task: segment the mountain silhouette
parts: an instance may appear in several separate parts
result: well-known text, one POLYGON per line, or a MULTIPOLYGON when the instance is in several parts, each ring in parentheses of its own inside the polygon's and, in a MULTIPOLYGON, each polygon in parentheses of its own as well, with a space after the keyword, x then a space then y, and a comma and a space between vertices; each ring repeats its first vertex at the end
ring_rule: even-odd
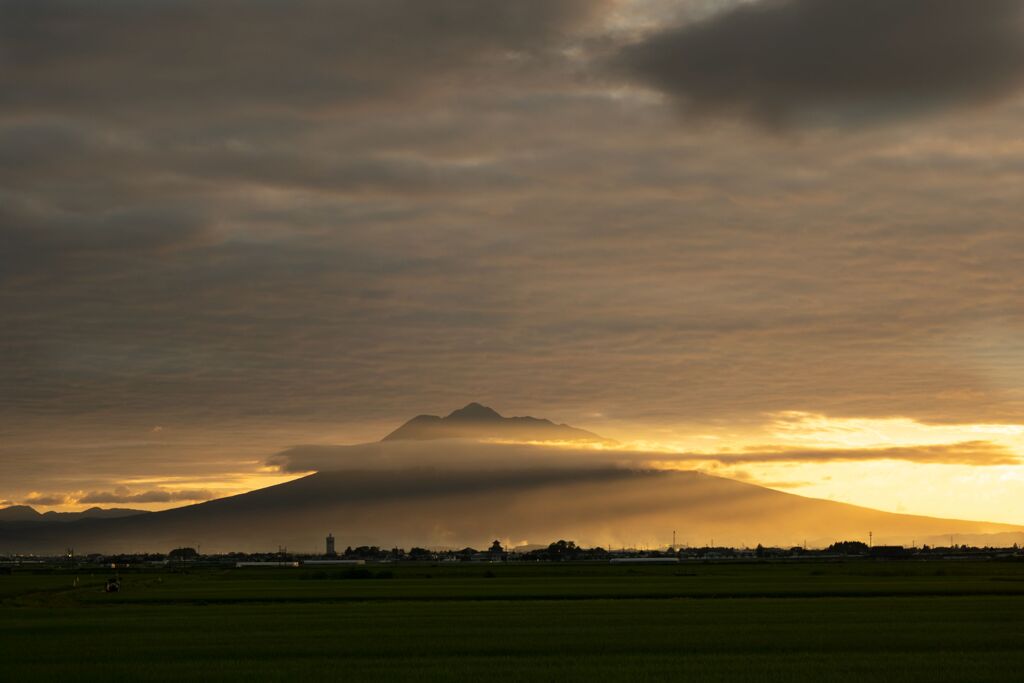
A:
POLYGON ((0 509, 0 521, 36 521, 40 519, 42 515, 30 506, 24 505, 16 505, 0 509))
POLYGON ((472 402, 444 417, 423 414, 413 418, 383 438, 382 441, 411 440, 427 440, 457 438, 486 439, 505 439, 519 441, 567 441, 610 444, 615 442, 591 432, 564 424, 557 424, 549 420, 527 416, 521 417, 504 417, 493 409, 476 402, 472 402))
POLYGON ((443 417, 420 415, 376 443, 337 447, 295 447, 279 454, 282 471, 317 471, 292 481, 238 495, 157 512, 91 509, 80 513, 45 513, 20 505, 0 511, 0 554, 28 553, 47 554, 74 547, 77 553, 164 552, 176 547, 202 547, 206 552, 265 551, 281 546, 305 553, 321 551, 324 534, 332 530, 341 545, 456 547, 487 544, 497 537, 515 546, 571 539, 583 545, 622 546, 666 546, 674 530, 683 544, 766 545, 824 547, 836 541, 865 539, 870 531, 878 544, 945 543, 1004 546, 1024 542, 1024 526, 889 513, 837 502, 808 498, 693 471, 651 469, 643 458, 628 461, 627 452, 537 444, 541 441, 605 441, 594 433, 532 417, 507 418, 482 404, 472 403, 443 417), (486 439, 530 441, 526 444, 488 443, 486 439), (39 523, 44 517, 67 523, 39 523))

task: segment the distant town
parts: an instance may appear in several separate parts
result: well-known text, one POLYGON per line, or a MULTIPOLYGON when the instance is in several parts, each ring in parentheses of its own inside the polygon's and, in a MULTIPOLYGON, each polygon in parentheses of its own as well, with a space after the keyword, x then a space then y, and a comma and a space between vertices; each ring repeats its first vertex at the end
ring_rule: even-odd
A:
POLYGON ((468 547, 459 549, 383 548, 376 546, 346 547, 338 552, 334 535, 327 535, 323 553, 294 553, 283 547, 271 552, 203 554, 193 547, 174 548, 167 553, 76 554, 72 548, 60 555, 42 555, 0 554, 0 572, 35 565, 119 568, 177 566, 255 568, 266 567, 321 567, 400 563, 497 563, 594 562, 632 564, 671 564, 691 562, 755 563, 759 562, 856 561, 1024 561, 1024 551, 1016 543, 1011 547, 979 547, 963 545, 907 547, 894 545, 872 545, 859 541, 836 542, 824 549, 809 549, 803 546, 738 548, 722 546, 687 547, 667 546, 662 549, 583 547, 572 541, 559 540, 544 547, 516 548, 506 549, 498 539, 483 549, 468 547))

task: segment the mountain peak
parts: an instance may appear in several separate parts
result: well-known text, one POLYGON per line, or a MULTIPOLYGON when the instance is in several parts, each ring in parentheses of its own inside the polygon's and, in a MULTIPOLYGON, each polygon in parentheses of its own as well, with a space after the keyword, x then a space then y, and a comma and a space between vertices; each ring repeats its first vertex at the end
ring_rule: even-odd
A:
POLYGON ((555 424, 549 420, 531 417, 505 417, 493 409, 477 402, 471 402, 464 407, 453 411, 444 418, 434 415, 419 415, 384 437, 383 441, 404 440, 429 440, 451 438, 492 439, 505 439, 517 441, 569 441, 611 443, 610 441, 590 432, 563 424, 555 424))
POLYGON ((463 407, 452 412, 444 419, 451 420, 498 420, 505 419, 498 412, 489 407, 476 402, 472 402, 463 407))

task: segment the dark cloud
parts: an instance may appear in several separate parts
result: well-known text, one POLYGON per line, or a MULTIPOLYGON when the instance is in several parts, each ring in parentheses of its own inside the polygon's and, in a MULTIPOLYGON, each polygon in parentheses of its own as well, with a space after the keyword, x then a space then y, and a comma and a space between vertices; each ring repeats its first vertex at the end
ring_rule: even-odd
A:
POLYGON ((43 207, 17 207, 16 202, 9 202, 0 212, 0 236, 4 237, 7 245, 37 253, 59 251, 63 253, 94 252, 143 251, 179 248, 199 243, 210 231, 201 217, 181 206, 132 207, 123 209, 112 209, 98 213, 64 212, 43 207))
POLYGON ((51 506, 62 505, 68 502, 68 498, 66 495, 34 493, 21 500, 22 504, 30 505, 51 506))
POLYGON ((134 259, 141 257, 153 258, 171 251, 190 248, 215 241, 211 225, 205 217, 187 206, 175 205, 138 205, 94 211, 75 210, 6 198, 0 194, 0 282, 24 279, 31 281, 53 278, 83 265, 92 272, 111 258, 134 259))
POLYGON ((121 487, 112 491, 97 491, 89 492, 77 498, 75 502, 82 504, 115 503, 158 503, 204 501, 217 497, 217 492, 205 489, 179 490, 171 490, 157 489, 138 492, 133 492, 126 488, 121 487))
POLYGON ((680 100, 696 114, 733 114, 772 124, 812 121, 861 120, 911 113, 947 105, 984 102, 1012 94, 1024 84, 1024 4, 1018 0, 837 0, 766 0, 741 4, 702 21, 654 33, 620 53, 621 63, 636 76, 680 100))

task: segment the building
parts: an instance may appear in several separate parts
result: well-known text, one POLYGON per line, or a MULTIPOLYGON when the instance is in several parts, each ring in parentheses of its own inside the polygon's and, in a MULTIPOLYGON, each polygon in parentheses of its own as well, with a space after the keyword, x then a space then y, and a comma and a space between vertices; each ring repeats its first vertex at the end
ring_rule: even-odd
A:
POLYGON ((336 557, 337 553, 335 547, 335 539, 332 533, 329 533, 326 539, 326 550, 325 555, 329 557, 336 557))

